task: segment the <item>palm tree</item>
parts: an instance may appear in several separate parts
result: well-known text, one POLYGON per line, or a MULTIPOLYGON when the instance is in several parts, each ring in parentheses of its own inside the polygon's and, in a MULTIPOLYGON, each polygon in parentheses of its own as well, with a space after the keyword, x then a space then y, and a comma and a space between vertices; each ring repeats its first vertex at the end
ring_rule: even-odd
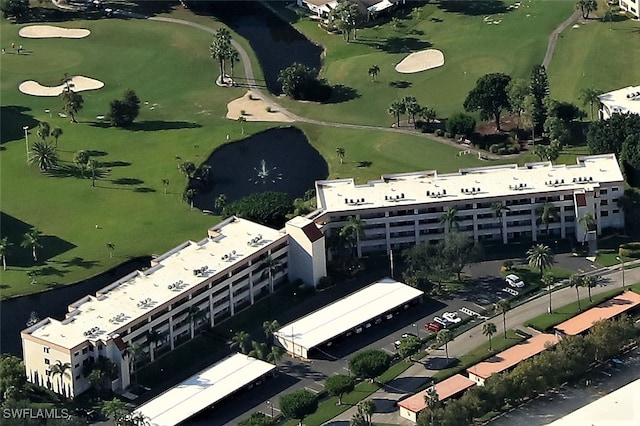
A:
POLYGON ((267 354, 267 358, 266 358, 268 362, 273 362, 276 367, 278 362, 282 357, 284 353, 283 349, 277 346, 273 345, 272 344, 270 352, 267 354))
POLYGON ((527 251, 527 260, 530 266, 540 269, 540 277, 542 278, 545 269, 549 268, 555 263, 554 259, 554 255, 549 247, 543 244, 536 244, 527 251))
POLYGON ((579 0, 575 5, 575 9, 581 11, 583 19, 587 19, 590 13, 591 12, 597 10, 597 1, 595 0, 579 0))
POLYGON ((251 344, 252 348, 247 355, 254 358, 261 360, 265 360, 265 359, 267 355, 267 344, 265 343, 258 342, 254 341, 253 340, 251 344))
POLYGON ((0 257, 2 258, 3 270, 5 271, 7 270, 6 257, 10 249, 12 245, 13 247, 13 243, 9 242, 7 237, 4 237, 0 239, 0 257))
POLYGON ((32 255, 34 262, 37 262, 37 249, 42 247, 41 241, 42 237, 42 232, 33 226, 30 230, 23 235, 23 240, 21 244, 22 247, 27 248, 31 247, 32 251, 32 255))
POLYGON ((445 346, 445 350, 447 362, 449 361, 448 348, 448 343, 453 340, 453 334, 451 330, 449 329, 442 329, 437 333, 437 337, 436 339, 439 345, 440 344, 444 344, 445 346))
POLYGON ((268 339, 273 336, 274 332, 276 332, 281 327, 279 322, 277 320, 269 321, 268 320, 263 322, 263 328, 266 338, 268 339))
POLYGON ((548 293, 549 297, 549 302, 548 313, 552 314, 552 287, 555 281, 555 278, 551 275, 547 274, 542 277, 542 281, 543 283, 547 288, 548 293))
POLYGON ((364 232, 365 222, 361 219, 354 216, 349 216, 347 223, 340 229, 339 236, 348 242, 352 249, 355 257, 357 258, 357 247, 359 243, 360 238, 364 237, 364 232))
POLYGON ((558 211, 554 204, 550 202, 545 202, 542 207, 538 208, 536 212, 537 214, 537 222, 545 224, 545 228, 548 235, 550 222, 551 223, 558 220, 559 216, 558 211))
POLYGON ((96 177, 98 175, 100 175, 101 171, 99 167, 98 162, 94 160, 90 160, 88 164, 88 170, 90 171, 92 179, 92 187, 95 187, 96 177))
POLYGON ((584 231, 583 242, 583 246, 586 242, 586 239, 589 231, 594 229, 596 226, 596 221, 592 213, 587 211, 579 218, 578 223, 583 227, 584 231))
POLYGON ((50 144, 45 142, 38 141, 33 144, 32 149, 31 148, 32 153, 29 160, 32 165, 37 165, 42 172, 46 171, 56 165, 58 160, 57 151, 54 146, 50 144))
POLYGON ((227 201, 227 197, 226 194, 219 194, 216 198, 214 204, 214 208, 215 208, 217 212, 221 213, 226 205, 227 201))
POLYGON ((63 130, 59 127, 55 127, 51 132, 51 136, 54 137, 55 141, 55 146, 57 149, 58 143, 58 139, 62 134, 63 136, 63 130))
POLYGON ((112 258, 115 250, 115 243, 111 242, 107 242, 106 245, 106 246, 109 251, 109 257, 112 258))
POLYGON ((240 60, 239 52, 234 48, 230 47, 227 53, 227 58, 229 61, 231 69, 231 78, 233 82, 235 67, 235 63, 239 62, 240 60))
POLYGON ((247 121, 245 117, 243 116, 239 116, 237 120, 241 127, 241 134, 244 135, 244 123, 247 121))
POLYGON ((194 188, 190 188, 183 192, 183 200, 189 203, 190 204, 190 208, 193 209, 194 207, 193 203, 193 199, 197 193, 197 190, 194 188))
POLYGON ((71 363, 62 363, 59 359, 55 364, 50 367, 50 373, 54 380, 56 376, 59 376, 59 382, 58 390, 60 394, 65 395, 65 393, 63 390, 63 383, 64 377, 70 377, 69 372, 68 372, 71 368, 71 363))
POLYGON ((443 214, 440 218, 440 223, 445 226, 445 233, 448 233, 455 227, 457 230, 459 217, 458 219, 457 214, 457 210, 453 207, 447 207, 443 214))
POLYGON ((90 160, 90 157, 85 150, 80 150, 76 151, 74 155, 73 162, 80 168, 82 177, 84 178, 84 172, 90 160))
POLYGON ((506 299, 501 299, 494 305, 494 309, 498 312, 502 313, 503 323, 504 333, 504 337, 506 340, 507 334, 506 317, 506 313, 510 310, 511 306, 511 303, 506 299))
POLYGON ((51 130, 50 125, 46 122, 40 122, 38 128, 37 133, 38 137, 40 137, 42 141, 42 142, 46 142, 46 139, 50 136, 51 132, 51 130))
POLYGON ((202 310, 196 306, 191 306, 188 311, 188 315, 190 323, 190 331, 191 339, 194 339, 195 329, 196 324, 200 319, 205 318, 206 312, 202 310))
POLYGON ((136 366, 137 362, 143 354, 143 350, 140 344, 131 342, 128 345, 122 353, 122 358, 128 358, 129 372, 134 372, 134 380, 137 384, 137 370, 136 366))
POLYGON ((378 75, 380 71, 380 67, 376 65, 372 65, 368 70, 368 75, 373 79, 371 80, 376 81, 377 75, 378 75))
POLYGON ((489 351, 493 350, 492 349, 492 336, 497 332, 497 328, 495 324, 496 323, 491 322, 483 324, 482 333, 486 336, 488 337, 489 343, 489 351))
POLYGON ((248 353, 251 340, 250 335, 244 331, 240 331, 235 333, 231 340, 230 348, 233 350, 237 348, 241 353, 246 354, 248 353))
POLYGON ((431 417, 431 426, 434 422, 434 418, 433 414, 436 408, 439 406, 440 400, 439 396, 434 386, 432 386, 426 390, 424 398, 425 404, 429 408, 431 417))
POLYGON ((372 399, 368 399, 362 401, 357 404, 358 411, 362 414, 368 425, 371 425, 372 416, 375 411, 376 407, 375 403, 372 399))
POLYGON ((278 260, 271 257, 272 256, 267 256, 263 261, 262 265, 267 271, 269 279, 269 283, 270 293, 274 292, 273 274, 281 264, 278 260))
POLYGON ((499 220, 500 224, 500 233, 501 239, 504 243, 504 235, 503 231, 504 223, 504 213, 510 211, 510 208, 501 202, 495 202, 491 204, 491 208, 493 217, 499 220))
POLYGON ((430 123, 435 119, 437 114, 436 113, 435 109, 426 106, 424 107, 423 107, 419 113, 422 118, 428 122, 426 123, 430 123))
POLYGON ((594 105, 598 105, 600 101, 599 102, 599 97, 603 92, 600 90, 592 88, 586 88, 581 91, 580 96, 583 102, 583 106, 589 105, 591 114, 591 120, 593 120, 594 109, 594 105))
POLYGON ((416 127, 415 122, 415 116, 421 111, 422 107, 418 103, 416 98, 412 96, 406 96, 402 101, 404 105, 405 112, 407 113, 414 125, 414 129, 416 127))
POLYGON ((231 33, 225 28, 219 28, 214 35, 214 40, 210 47, 210 54, 213 59, 218 61, 220 69, 220 80, 224 85, 225 79, 225 60, 229 57, 230 53, 231 33))
POLYGON ((393 101, 388 110, 389 114, 395 116, 396 118, 396 127, 400 127, 400 115, 404 113, 405 111, 405 107, 403 103, 399 101, 393 101))
POLYGON ((152 363, 155 359, 155 350, 158 343, 163 343, 166 339, 165 334, 151 329, 147 333, 147 341, 149 344, 149 348, 150 360, 152 363))
POLYGON ((336 148, 336 152, 340 160, 340 163, 343 164, 343 162, 345 155, 345 149, 341 147, 337 147, 339 148, 336 148))
POLYGON ((170 183, 169 179, 165 179, 167 178, 161 180, 162 184, 164 187, 164 193, 166 196, 168 188, 168 187, 170 183))
POLYGON ((73 123, 77 123, 76 114, 82 110, 84 101, 81 95, 72 91, 68 89, 62 93, 63 106, 62 110, 70 115, 73 123))
POLYGON ((120 420, 126 413, 126 404, 119 399, 114 397, 112 400, 102 402, 101 407, 101 412, 111 419, 116 425, 120 420))
POLYGON ((578 274, 574 274, 569 277, 569 285, 570 287, 574 287, 576 290, 578 305, 579 311, 581 311, 581 305, 579 292, 579 288, 584 286, 584 282, 582 277, 578 274))
POLYGON ((584 276, 583 279, 583 287, 587 287, 589 300, 592 304, 593 302, 591 291, 592 288, 596 287, 597 283, 597 280, 595 276, 594 276, 588 275, 590 276, 584 276))

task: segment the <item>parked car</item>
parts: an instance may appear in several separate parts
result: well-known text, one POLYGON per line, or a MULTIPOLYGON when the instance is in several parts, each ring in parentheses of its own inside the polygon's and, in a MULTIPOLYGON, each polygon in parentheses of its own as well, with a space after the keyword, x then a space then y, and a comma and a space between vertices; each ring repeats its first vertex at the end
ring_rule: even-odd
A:
POLYGON ((438 316, 435 316, 433 319, 433 321, 440 324, 441 326, 446 328, 449 324, 446 320, 438 316))
POLYGON ((515 288, 521 288, 525 286, 524 282, 516 275, 514 274, 510 274, 505 277, 505 278, 508 285, 515 288))
POLYGON ((462 321, 462 319, 454 312, 446 312, 441 316, 447 321, 448 321, 452 323, 458 323, 462 321))
POLYGON ((401 335, 401 340, 395 340, 394 345, 397 350, 402 342, 400 341, 411 337, 417 338, 417 336, 413 333, 406 332, 408 333, 404 333, 401 335))
POLYGON ((442 325, 438 323, 432 322, 430 322, 425 324, 425 328, 430 331, 435 332, 437 332, 441 330, 442 329, 442 325))

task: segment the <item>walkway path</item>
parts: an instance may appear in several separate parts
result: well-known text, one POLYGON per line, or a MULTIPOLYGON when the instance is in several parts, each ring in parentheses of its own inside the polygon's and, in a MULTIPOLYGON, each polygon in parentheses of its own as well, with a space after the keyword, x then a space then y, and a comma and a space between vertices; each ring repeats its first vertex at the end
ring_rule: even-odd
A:
POLYGON ((546 70, 550 63, 554 53, 556 43, 559 36, 565 29, 580 17, 581 12, 577 10, 568 18, 557 27, 552 33, 549 38, 548 46, 543 60, 542 65, 546 70))
MULTIPOLYGON (((427 377, 433 376, 438 371, 432 370, 427 370, 422 363, 415 363, 384 388, 380 389, 370 397, 376 402, 376 412, 373 416, 373 421, 377 423, 409 425, 414 425, 413 423, 400 417, 395 402, 402 396, 413 392, 426 381, 427 377)), ((547 312, 548 302, 546 295, 542 295, 510 310, 507 314, 506 319, 508 329, 520 328, 525 329, 523 323, 536 316, 547 312)), ((486 336, 482 334, 482 323, 455 338, 448 346, 450 357, 461 356, 487 341, 486 336)), ((575 289, 568 287, 553 292, 552 302, 554 307, 564 306, 576 300, 575 289)), ((622 271, 616 271, 607 276, 608 281, 606 285, 592 289, 593 295, 609 291, 622 286, 622 271)), ((356 409, 353 407, 325 424, 335 426, 348 424, 356 409)), ((625 270, 625 283, 630 284, 640 282, 640 268, 625 270)), ((502 334, 504 329, 501 316, 497 316, 492 320, 497 328, 497 335, 502 334)), ((444 349, 432 351, 431 356, 444 357, 444 349)), ((581 300, 586 300, 587 292, 582 288, 581 295, 581 300)), ((536 332, 531 329, 526 329, 530 334, 536 332)))

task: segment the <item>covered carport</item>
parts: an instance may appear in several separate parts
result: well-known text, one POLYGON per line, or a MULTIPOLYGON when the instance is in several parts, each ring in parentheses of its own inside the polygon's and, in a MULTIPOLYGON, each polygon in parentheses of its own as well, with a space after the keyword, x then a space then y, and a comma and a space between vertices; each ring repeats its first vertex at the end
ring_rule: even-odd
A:
POLYGON ((360 290, 323 308, 284 326, 274 334, 274 340, 290 354, 308 359, 310 350, 341 335, 351 331, 356 332, 361 332, 366 324, 370 324, 378 318, 383 318, 397 308, 421 300, 423 292, 387 277, 360 290))
POLYGON ((250 387, 264 376, 272 372, 275 366, 269 363, 239 353, 230 356, 193 376, 137 408, 135 412, 144 415, 148 421, 150 426, 172 426, 180 423, 237 392, 244 387, 250 387))

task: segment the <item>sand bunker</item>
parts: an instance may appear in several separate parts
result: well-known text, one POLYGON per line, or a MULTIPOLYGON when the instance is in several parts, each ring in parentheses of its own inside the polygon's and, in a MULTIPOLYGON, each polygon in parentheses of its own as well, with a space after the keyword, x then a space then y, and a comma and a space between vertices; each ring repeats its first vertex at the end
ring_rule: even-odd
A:
POLYGON ((21 28, 19 31, 19 35, 24 38, 83 38, 90 35, 90 30, 86 29, 68 29, 59 27, 44 25, 34 25, 21 28))
POLYGON ((267 111, 269 105, 263 100, 255 96, 255 94, 251 100, 251 92, 249 91, 241 98, 232 101, 227 105, 228 111, 226 116, 228 119, 237 120, 242 114, 247 121, 292 122, 295 121, 281 112, 278 111, 276 107, 271 106, 271 112, 267 111), (244 114, 240 113, 244 110, 244 114))
POLYGON ((396 65, 395 70, 400 73, 414 73, 438 67, 444 65, 444 56, 441 51, 434 49, 429 49, 413 53, 409 55, 396 65))
MULTIPOLYGON (((60 95, 66 89, 66 84, 50 87, 43 86, 37 82, 31 80, 23 82, 19 85, 19 89, 22 93, 35 96, 51 96, 51 97, 60 95)), ((103 82, 83 76, 74 76, 70 78, 69 87, 75 92, 100 89, 104 86, 103 82)))

